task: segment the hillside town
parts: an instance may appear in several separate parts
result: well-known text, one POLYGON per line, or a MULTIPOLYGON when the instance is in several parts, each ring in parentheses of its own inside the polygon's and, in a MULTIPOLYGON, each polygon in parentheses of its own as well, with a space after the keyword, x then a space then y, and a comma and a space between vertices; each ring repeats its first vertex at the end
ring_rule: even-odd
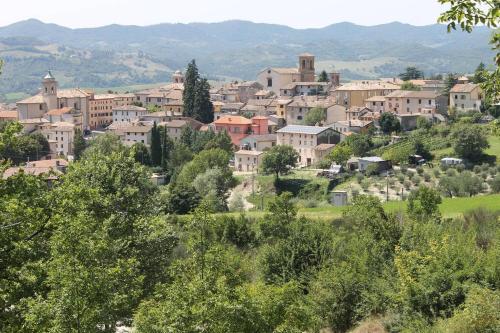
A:
POLYGON ((150 148, 153 125, 165 127, 170 138, 178 141, 186 127, 196 131, 226 132, 234 145, 234 170, 239 171, 255 171, 259 169, 262 157, 266 150, 276 145, 291 145, 298 153, 298 162, 301 167, 311 167, 316 165, 339 143, 354 134, 380 131, 379 120, 382 114, 389 113, 394 115, 404 131, 410 131, 416 128, 418 119, 425 119, 432 123, 446 122, 451 112, 461 113, 480 112, 483 104, 482 89, 465 76, 458 77, 455 84, 445 93, 445 80, 420 78, 402 81, 399 77, 341 83, 341 73, 327 73, 320 81, 315 69, 315 56, 306 52, 298 56, 298 68, 282 68, 268 67, 257 73, 255 81, 216 83, 210 89, 210 99, 213 106, 214 122, 204 124, 185 115, 183 98, 184 76, 180 70, 173 73, 170 84, 158 88, 119 94, 110 93, 98 94, 91 90, 78 88, 60 89, 57 79, 48 71, 41 81, 40 91, 37 95, 18 101, 13 108, 4 108, 0 113, 0 122, 16 120, 23 126, 23 133, 41 133, 47 138, 50 148, 41 158, 46 159, 64 158, 71 161, 73 157, 75 131, 80 131, 89 140, 106 132, 115 133, 126 146, 141 143, 150 148), (325 115, 314 121, 307 121, 309 115, 319 109, 325 115), (405 90, 403 85, 409 85, 412 90, 405 90))
POLYGON ((148 0, 137 3, 89 0, 62 6, 30 0, 4 2, 0 19, 0 333, 484 333, 500 332, 500 9, 498 0, 317 1, 312 4, 259 0, 248 3, 227 0, 167 2, 148 0))

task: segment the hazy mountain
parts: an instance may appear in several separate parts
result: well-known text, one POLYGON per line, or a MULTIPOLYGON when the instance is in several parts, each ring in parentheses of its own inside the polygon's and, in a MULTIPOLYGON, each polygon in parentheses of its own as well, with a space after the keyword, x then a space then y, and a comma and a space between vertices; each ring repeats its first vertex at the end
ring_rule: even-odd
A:
POLYGON ((488 44, 490 32, 487 28, 478 28, 471 34, 459 32, 447 33, 444 25, 414 26, 396 22, 374 26, 362 26, 344 22, 317 29, 296 29, 280 25, 255 23, 243 21, 229 21, 218 23, 162 24, 147 26, 134 26, 112 25, 96 28, 72 29, 31 19, 0 28, 0 56, 6 63, 0 82, 0 94, 8 92, 31 92, 37 88, 40 75, 49 67, 57 73, 62 86, 70 85, 104 87, 167 81, 172 70, 183 68, 188 61, 195 57, 203 73, 211 77, 230 77, 253 79, 259 70, 269 65, 278 66, 295 66, 297 53, 308 51, 317 56, 317 69, 335 69, 341 72, 344 79, 354 79, 396 75, 408 64, 416 65, 427 73, 458 72, 471 72, 480 61, 491 63, 493 56, 488 44))

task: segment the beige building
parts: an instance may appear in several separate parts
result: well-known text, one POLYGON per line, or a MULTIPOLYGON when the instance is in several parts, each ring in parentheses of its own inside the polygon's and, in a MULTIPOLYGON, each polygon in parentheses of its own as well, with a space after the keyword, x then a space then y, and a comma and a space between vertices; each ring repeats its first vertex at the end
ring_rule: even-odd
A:
POLYGON ((42 124, 40 128, 40 132, 46 137, 49 142, 55 142, 55 149, 54 154, 68 156, 73 155, 73 145, 74 141, 75 125, 71 123, 65 122, 56 122, 43 125, 42 124))
POLYGON ((450 107, 462 112, 467 111, 480 111, 482 103, 482 91, 479 85, 471 83, 466 83, 464 84, 456 84, 450 91, 450 107))
POLYGON ((50 110, 57 109, 61 109, 66 107, 70 107, 82 113, 82 121, 84 129, 89 127, 89 116, 88 118, 90 94, 80 89, 76 88, 72 89, 58 90, 58 83, 50 71, 42 80, 42 86, 41 91, 39 94, 20 101, 17 103, 18 115, 19 120, 40 118, 50 110))
POLYGON ((51 123, 59 123, 61 122, 66 123, 70 123, 75 125, 75 129, 78 128, 83 131, 82 117, 82 113, 79 111, 71 107, 63 107, 65 108, 51 110, 44 115, 44 118, 48 120, 51 123))
POLYGON ((97 94, 91 96, 89 103, 89 125, 90 129, 94 129, 101 128, 108 126, 113 120, 113 109, 115 102, 116 95, 112 94, 97 94))
POLYGON ((18 115, 17 111, 4 110, 0 109, 0 123, 5 122, 18 120, 18 115))
POLYGON ((137 101, 136 96, 135 94, 131 93, 126 93, 122 94, 116 94, 113 100, 113 108, 114 108, 126 105, 131 105, 135 102, 137 101))
POLYGON ((123 143, 130 146, 136 143, 142 143, 148 146, 151 144, 151 136, 153 125, 142 123, 137 122, 138 123, 123 123, 122 122, 123 126, 118 126, 115 128, 113 128, 113 132, 118 135, 123 143))
POLYGON ((385 111, 385 96, 374 96, 365 100, 365 107, 368 108, 374 112, 381 113, 385 111))
POLYGON ((165 127, 167 135, 173 140, 180 140, 184 127, 190 127, 194 130, 199 130, 203 124, 194 119, 188 117, 181 119, 174 119, 170 121, 158 124, 161 126, 165 127))
POLYGON ((336 104, 342 105, 348 108, 355 106, 365 106, 365 101, 370 98, 376 96, 385 96, 394 91, 398 90, 400 86, 392 83, 376 80, 372 81, 367 80, 363 81, 359 81, 348 83, 332 89, 330 93, 336 104))
POLYGON ((298 96, 293 98, 292 102, 286 105, 285 118, 287 125, 302 124, 306 115, 311 109, 316 108, 322 108, 326 110, 334 104, 334 102, 328 99, 323 98, 319 98, 316 96, 298 96))
POLYGON ((439 112, 446 112, 447 108, 447 97, 433 91, 415 91, 397 90, 385 96, 385 111, 400 114, 413 114, 418 113, 423 114, 427 114, 439 112))
POLYGON ((257 81, 264 89, 272 91, 274 94, 279 95, 281 89, 290 84, 296 82, 315 82, 315 59, 314 55, 307 53, 299 55, 299 68, 278 68, 268 67, 257 74, 257 81))
POLYGON ((333 145, 340 142, 340 134, 330 127, 309 126, 297 125, 289 125, 283 128, 282 128, 277 131, 277 145, 290 145, 299 153, 299 165, 304 166, 309 166, 318 162, 318 153, 315 148, 322 144, 329 144, 333 145))
POLYGON ((133 105, 126 105, 113 109, 113 122, 133 122, 138 120, 142 117, 148 114, 148 112, 146 108, 133 105))
POLYGON ((262 160, 265 153, 261 151, 249 150, 240 150, 235 153, 234 159, 235 163, 235 170, 238 171, 250 172, 254 171, 257 172, 261 165, 262 160))

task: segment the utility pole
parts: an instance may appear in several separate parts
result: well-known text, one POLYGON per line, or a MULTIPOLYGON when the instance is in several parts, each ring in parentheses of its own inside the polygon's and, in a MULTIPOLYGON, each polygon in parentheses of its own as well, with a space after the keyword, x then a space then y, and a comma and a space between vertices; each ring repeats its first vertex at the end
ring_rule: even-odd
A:
POLYGON ((255 195, 254 184, 255 179, 254 168, 255 167, 252 163, 252 197, 256 196, 255 195))
POLYGON ((386 175, 386 202, 390 201, 389 200, 389 192, 388 194, 389 186, 389 173, 387 170, 386 175))

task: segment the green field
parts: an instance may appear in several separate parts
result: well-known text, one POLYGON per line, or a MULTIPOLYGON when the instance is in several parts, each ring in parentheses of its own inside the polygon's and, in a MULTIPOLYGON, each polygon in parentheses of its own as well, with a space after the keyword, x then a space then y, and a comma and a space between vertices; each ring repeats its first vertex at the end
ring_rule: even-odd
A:
MULTIPOLYGON (((440 204, 440 210, 443 216, 450 218, 459 216, 464 213, 479 208, 483 208, 495 211, 500 211, 500 194, 495 194, 491 195, 485 195, 466 198, 444 198, 442 204, 440 204)), ((327 220, 341 217, 344 207, 326 206, 321 207, 299 209, 299 215, 314 219, 318 219, 327 220)), ((405 211, 407 202, 394 201, 383 204, 384 208, 386 211, 395 213, 399 211, 405 211)), ((248 216, 257 218, 262 216, 267 212, 255 211, 251 211, 244 213, 248 216)), ((237 215, 240 213, 230 213, 229 214, 237 215)))
POLYGON ((496 156, 497 160, 497 162, 500 162, 500 137, 496 136, 490 136, 489 139, 490 148, 486 149, 485 152, 487 154, 496 156))

